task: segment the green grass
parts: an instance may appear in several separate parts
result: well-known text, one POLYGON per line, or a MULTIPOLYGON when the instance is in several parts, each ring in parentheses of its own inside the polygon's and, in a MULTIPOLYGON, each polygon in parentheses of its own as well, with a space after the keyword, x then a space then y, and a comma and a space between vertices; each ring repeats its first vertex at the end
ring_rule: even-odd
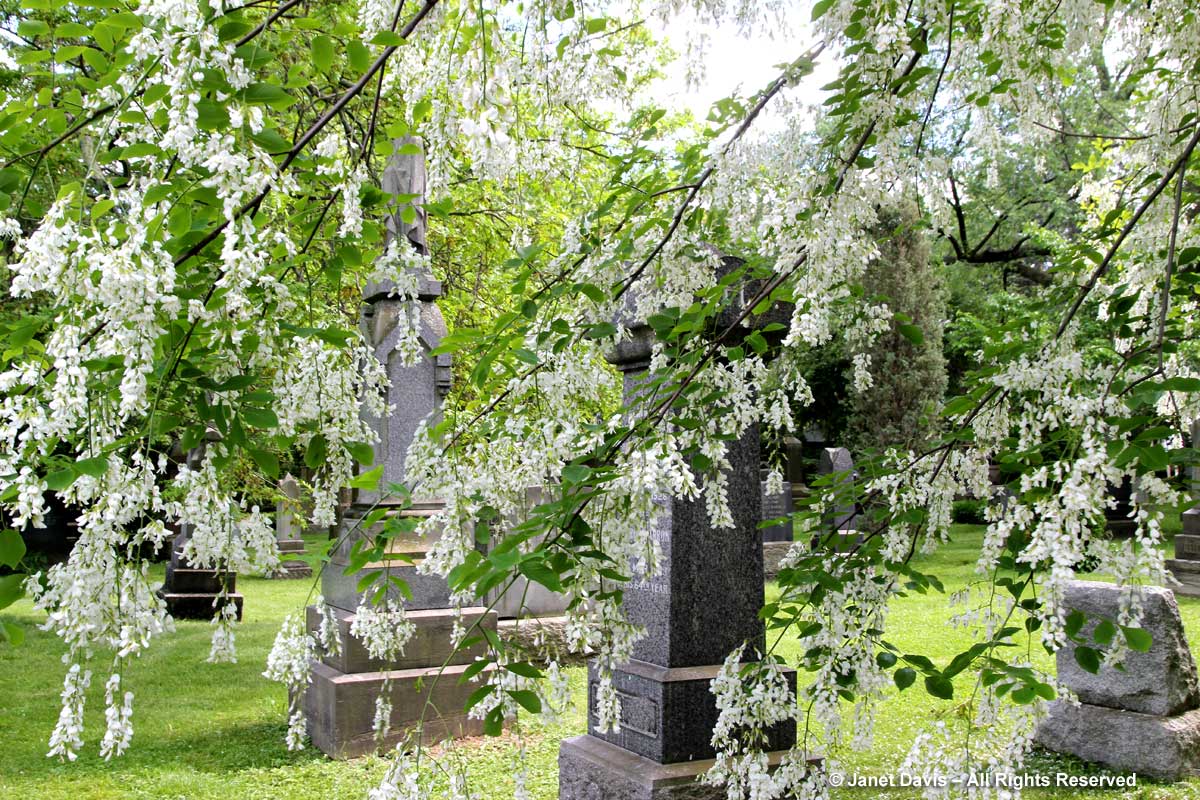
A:
MULTIPOLYGON (((20 648, 0 646, 0 798, 43 798, 47 800, 109 800, 117 797, 174 800, 281 798, 292 800, 362 798, 382 775, 388 762, 376 757, 333 762, 311 748, 292 754, 283 747, 285 698, 283 687, 260 676, 281 618, 303 607, 310 588, 309 581, 271 581, 240 576, 238 586, 246 597, 245 620, 237 635, 239 662, 230 666, 205 664, 211 628, 207 623, 183 621, 124 670, 124 687, 135 692, 133 745, 126 755, 107 763, 95 755, 103 728, 103 679, 98 670, 89 697, 84 751, 74 764, 45 758, 46 742, 56 720, 63 670, 59 640, 35 628, 42 618, 26 600, 6 610, 2 618, 26 626, 27 640, 20 648)), ((873 747, 868 752, 845 752, 839 765, 847 772, 889 774, 900 763, 919 729, 939 719, 954 720, 955 702, 935 700, 916 688, 893 694, 879 708, 873 747)), ((945 595, 908 596, 893 603, 888 624, 890 641, 942 663, 971 643, 967 632, 949 627, 945 595)), ((557 750, 559 739, 582 732, 585 683, 582 668, 571 672, 577 702, 575 711, 555 725, 525 727, 532 796, 544 800, 557 797, 557 750)), ((472 739, 459 743, 453 750, 468 759, 476 798, 510 797, 517 739, 508 733, 498 739, 472 739)), ((973 567, 981 539, 978 528, 958 529, 954 542, 923 562, 925 570, 939 575, 950 592, 974 578, 973 567)), ((1083 797, 1200 798, 1200 779, 1173 785, 1140 783, 1136 791, 1025 790, 1026 798, 1083 797)), ((1041 773, 1099 774, 1103 771, 1070 759, 1043 753, 1035 756, 1030 767, 1041 773)), ((1179 601, 1192 650, 1200 653, 1200 599, 1180 597, 1179 601)), ((874 796, 877 792, 859 789, 833 793, 840 798, 874 796)), ((911 790, 893 790, 887 797, 916 797, 911 790)), ((1042 664, 1051 662, 1039 649, 1042 664)))

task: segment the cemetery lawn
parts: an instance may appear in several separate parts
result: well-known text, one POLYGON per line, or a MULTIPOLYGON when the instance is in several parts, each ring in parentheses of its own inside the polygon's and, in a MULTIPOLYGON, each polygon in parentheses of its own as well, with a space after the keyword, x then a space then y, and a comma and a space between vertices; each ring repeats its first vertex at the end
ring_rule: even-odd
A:
MULTIPOLYGON (((96 676, 89 694, 84 750, 74 764, 46 758, 46 742, 57 716, 63 670, 59 640, 35 627, 43 619, 26 599, 9 608, 0 618, 25 626, 27 640, 21 647, 0 646, 0 798, 35 798, 39 800, 109 800, 117 797, 162 800, 275 800, 358 800, 382 777, 388 761, 375 757, 333 762, 311 748, 293 754, 284 749, 285 699, 283 687, 260 676, 281 619, 304 608, 312 581, 270 581, 242 576, 237 585, 246 598, 244 623, 237 631, 238 664, 206 664, 211 626, 204 622, 181 621, 123 672, 123 686, 135 692, 133 745, 126 754, 107 763, 95 755, 103 728, 103 676, 96 676)), ((957 701, 935 700, 914 687, 879 706, 873 747, 865 752, 846 751, 839 768, 848 773, 891 775, 920 729, 941 719, 955 725, 957 701)), ((901 598, 893 603, 888 626, 890 640, 912 653, 925 654, 942 665, 970 643, 966 632, 949 627, 945 595, 931 594, 901 598)), ((531 796, 540 800, 557 798, 557 750, 560 739, 583 732, 584 669, 571 670, 577 709, 557 723, 525 725, 531 796)), ((517 740, 511 733, 496 739, 470 739, 452 749, 469 760, 475 798, 511 797, 517 740)), ((923 561, 923 570, 939 575, 949 593, 970 582, 983 531, 975 526, 956 526, 955 542, 923 561)), ((1076 797, 1200 798, 1200 778, 1171 786, 1139 780, 1137 790, 1024 790, 1027 798, 1076 797)), ((1029 765, 1036 773, 1104 774, 1082 762, 1037 752, 1029 765)), ((1200 599, 1180 597, 1179 603, 1193 652, 1200 653, 1200 599)), ((918 797, 911 789, 833 791, 834 798, 918 797)), ((1051 661, 1039 648, 1032 656, 1047 665, 1051 661)))

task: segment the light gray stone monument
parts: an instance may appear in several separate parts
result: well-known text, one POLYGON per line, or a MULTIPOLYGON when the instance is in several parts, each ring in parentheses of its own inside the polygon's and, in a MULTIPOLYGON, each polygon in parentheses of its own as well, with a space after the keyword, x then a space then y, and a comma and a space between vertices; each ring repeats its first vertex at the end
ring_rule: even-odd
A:
MULTIPOLYGON (((749 640, 748 656, 764 642, 764 627, 757 613, 763 602, 762 538, 758 528, 760 504, 758 431, 753 429, 740 439, 729 443, 728 500, 735 519, 735 530, 712 528, 702 500, 664 499, 653 534, 662 548, 662 573, 652 578, 636 578, 624 591, 624 610, 631 621, 646 628, 648 634, 634 646, 633 659, 616 670, 613 680, 621 701, 620 730, 601 733, 594 710, 598 677, 594 668, 589 673, 587 734, 562 741, 559 754, 560 800, 702 800, 724 797, 724 790, 698 784, 696 779, 712 765, 711 736, 718 714, 709 684, 730 652, 749 640)), ((624 373, 627 402, 637 395, 647 369, 653 334, 647 326, 633 326, 631 340, 622 343, 611 360, 624 373)), ((771 731, 768 749, 781 752, 796 742, 795 725, 784 723, 771 731)))
MULTIPOLYGON (((821 535, 827 546, 837 550, 845 550, 859 543, 857 508, 855 503, 848 499, 838 499, 836 507, 826 518, 822 527, 821 535)), ((828 447, 821 450, 818 465, 818 475, 822 477, 831 476, 834 482, 828 491, 841 492, 854 481, 854 463, 849 450, 843 447, 832 448, 828 447)))
MULTIPOLYGON (((555 592, 521 575, 510 584, 493 589, 486 594, 485 601, 497 614, 500 619, 517 619, 533 617, 556 617, 565 614, 570 599, 562 593, 555 592)), ((543 502, 543 487, 530 487, 525 492, 524 515, 511 515, 503 521, 509 530, 523 523, 529 512, 543 502)), ((545 534, 529 539, 530 546, 540 545, 545 538, 545 534)), ((498 544, 502 536, 492 535, 491 546, 498 544)))
MULTIPOLYGON (((1200 766, 1200 689, 1195 662, 1188 647, 1177 605, 1171 590, 1145 586, 1142 626, 1153 638, 1149 652, 1128 652, 1122 671, 1103 664, 1095 675, 1084 670, 1076 663, 1074 642, 1058 650, 1056 661, 1060 681, 1078 695, 1079 704, 1056 699, 1036 733, 1035 741, 1050 750, 1066 753, 1113 768, 1161 780, 1177 780, 1195 773, 1200 766)), ((1101 619, 1116 620, 1122 588, 1113 584, 1072 580, 1064 599, 1067 608, 1085 613, 1088 619, 1080 634, 1087 642, 1101 619)))
MULTIPOLYGON (((1188 596, 1200 596, 1200 467, 1190 467, 1189 491, 1194 504, 1181 515, 1182 532, 1174 538, 1174 559, 1166 560, 1166 566, 1179 584, 1173 588, 1176 593, 1188 596)), ((1193 448, 1200 449, 1200 420, 1195 420, 1191 427, 1191 443, 1193 448)))
MULTIPOLYGON (((411 502, 373 490, 358 490, 337 529, 338 542, 322 575, 322 595, 333 610, 343 641, 342 654, 314 663, 312 682, 304 697, 310 737, 317 747, 333 757, 352 757, 372 751, 378 745, 372 728, 376 698, 385 685, 390 687, 392 707, 391 732, 383 743, 386 747, 408 737, 422 718, 421 739, 427 743, 449 737, 482 733, 482 721, 468 719, 463 707, 476 685, 458 683, 459 677, 481 651, 479 646, 453 652, 450 634, 456 612, 449 608, 449 590, 444 579, 415 571, 431 542, 412 535, 391 540, 387 557, 350 576, 345 574, 355 542, 373 538, 383 523, 367 528, 362 521, 377 506, 401 517, 427 517, 436 513, 440 501, 416 493, 411 502), (404 579, 412 595, 406 600, 393 584, 391 597, 404 604, 409 618, 419 628, 400 659, 387 665, 372 659, 348 633, 359 603, 358 583, 366 571, 381 571, 404 579)), ((390 381, 386 402, 395 409, 387 418, 366 417, 380 437, 373 466, 383 466, 383 486, 404 482, 406 451, 421 423, 435 421, 451 381, 448 356, 432 356, 447 329, 434 300, 441 294, 440 283, 430 275, 421 275, 417 307, 420 340, 426 356, 413 366, 403 366, 395 350, 400 316, 411 313, 410 300, 394 296, 388 283, 370 283, 364 291, 363 329, 390 381)), ((391 195, 424 195, 425 179, 422 155, 394 155, 383 177, 383 189, 391 195)), ((420 208, 412 225, 401 220, 402 207, 396 208, 388 224, 389 235, 425 252, 424 213, 420 208)), ((494 631, 497 616, 483 608, 464 608, 461 621, 468 627, 476 622, 494 631)), ((321 623, 318 609, 310 606, 307 620, 311 631, 321 623)))
POLYGON ((301 558, 305 553, 305 544, 302 537, 303 526, 302 522, 301 489, 298 481, 290 474, 285 476, 279 482, 280 501, 277 506, 275 522, 276 526, 276 541, 281 557, 280 569, 273 577, 287 579, 312 577, 312 568, 301 558))

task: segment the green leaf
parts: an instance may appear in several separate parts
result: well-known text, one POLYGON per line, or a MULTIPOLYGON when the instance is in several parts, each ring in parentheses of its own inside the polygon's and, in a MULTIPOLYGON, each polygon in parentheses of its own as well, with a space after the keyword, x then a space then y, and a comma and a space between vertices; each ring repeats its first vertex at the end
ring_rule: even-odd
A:
POLYGON ((889 651, 884 650, 877 653, 876 660, 877 664, 883 669, 888 669, 893 666, 894 666, 897 661, 895 654, 889 651))
POLYGON ((536 667, 526 662, 517 662, 506 665, 507 670, 523 677, 534 679, 540 679, 543 673, 536 667))
POLYGON ((1116 633, 1116 626, 1109 620, 1105 619, 1098 624, 1093 633, 1093 640, 1100 645, 1105 646, 1111 644, 1116 633))
POLYGON ((258 428, 265 429, 278 427, 279 423, 278 417, 274 411, 270 409, 251 406, 244 406, 239 409, 239 417, 248 425, 258 428))
POLYGON ((495 686, 491 684, 486 684, 477 688, 468 698, 464 706, 464 711, 469 710, 480 702, 495 690, 495 686))
POLYGON ((374 469, 356 476, 350 480, 349 485, 352 488, 371 490, 377 489, 383 472, 383 464, 374 469))
POLYGON ((555 592, 561 592, 563 588, 558 573, 549 567, 544 562, 536 561, 525 561, 520 564, 519 571, 531 580, 536 582, 555 592))
POLYGON ((916 345, 921 345, 924 341, 924 336, 923 332, 918 326, 911 324, 901 324, 897 326, 898 332, 912 343, 916 345))
POLYGON ((261 82, 252 84, 244 90, 243 95, 246 102, 254 104, 266 104, 278 109, 285 108, 296 101, 281 87, 274 84, 261 82))
POLYGON ((812 10, 811 21, 818 21, 834 4, 835 0, 819 0, 819 2, 815 3, 812 10))
POLYGON ((94 478, 100 478, 107 472, 108 464, 106 457, 95 457, 75 462, 74 469, 78 472, 94 478))
POLYGON ((586 480, 592 472, 591 468, 580 464, 567 464, 562 471, 562 479, 564 483, 573 484, 578 484, 586 480))
POLYGON ((1134 628, 1122 626, 1121 628, 1130 649, 1137 652, 1149 652, 1153 642, 1151 634, 1144 629, 1138 628, 1134 628))
POLYGON ((1093 674, 1098 673, 1100 667, 1101 661, 1099 652, 1093 648, 1081 645, 1076 647, 1074 655, 1076 661, 1079 666, 1086 671, 1093 674))
POLYGON ((325 463, 327 455, 327 439, 322 435, 316 435, 310 442, 306 450, 305 457, 305 464, 312 469, 316 469, 325 463))
POLYGON ((350 65, 353 70, 357 72, 364 72, 370 66, 371 60, 371 54, 369 49, 361 42, 357 40, 351 40, 347 46, 347 54, 350 65))
POLYGON ((894 681, 898 689, 902 691, 911 686, 916 681, 916 671, 909 667, 904 667, 894 672, 894 681))
POLYGON ((527 690, 508 690, 508 694, 514 698, 521 706, 531 713, 540 713, 542 709, 540 698, 534 692, 527 690))
POLYGON ((358 442, 348 442, 345 446, 347 450, 359 465, 368 466, 374 463, 374 450, 370 445, 358 442))
POLYGON ((942 675, 939 674, 927 676, 924 681, 927 692, 931 695, 938 698, 948 700, 953 698, 953 682, 942 675))
POLYGON ((0 530, 0 566, 16 567, 26 552, 26 547, 21 535, 12 529, 0 530))
POLYGON ((255 449, 250 449, 249 453, 256 465, 267 475, 272 478, 277 478, 279 474, 279 462, 277 457, 273 452, 255 449))
POLYGON ((313 39, 311 47, 311 56, 315 67, 321 72, 327 72, 332 65, 334 56, 334 45, 333 41, 329 36, 323 35, 319 35, 313 39))
POLYGON ((388 30, 384 30, 376 34, 370 41, 371 45, 390 47, 397 47, 403 45, 405 42, 404 38, 395 32, 388 30))
POLYGON ((0 609, 8 607, 18 600, 24 595, 23 582, 26 576, 23 574, 17 573, 4 576, 0 576, 0 609))
POLYGON ((73 484, 79 474, 69 467, 47 474, 45 481, 46 485, 49 490, 59 492, 63 491, 73 484))
POLYGON ((26 19, 20 21, 17 26, 17 31, 20 36, 28 38, 33 38, 39 35, 47 34, 50 30, 49 26, 45 21, 33 19, 26 19))

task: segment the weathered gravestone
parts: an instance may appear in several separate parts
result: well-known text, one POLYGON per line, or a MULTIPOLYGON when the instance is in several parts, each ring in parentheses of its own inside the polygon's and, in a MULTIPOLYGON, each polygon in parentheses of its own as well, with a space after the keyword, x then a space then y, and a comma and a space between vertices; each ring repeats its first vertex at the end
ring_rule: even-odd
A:
MULTIPOLYGON (((634 645, 633 660, 615 670, 613 681, 621 702, 619 731, 600 732, 594 707, 598 675, 590 669, 588 693, 588 734, 562 741, 559 754, 560 800, 705 800, 724 796, 724 790, 700 785, 695 780, 711 766, 715 753, 709 743, 718 714, 709 686, 727 655, 746 641, 761 651, 765 630, 757 613, 763 602, 762 543, 758 526, 760 506, 758 431, 753 429, 729 446, 728 495, 736 529, 716 529, 709 523, 704 501, 663 498, 653 534, 663 550, 661 572, 657 577, 636 579, 624 591, 624 609, 630 621, 645 627, 648 634, 634 645)), ((636 396, 648 364, 653 334, 647 326, 636 326, 611 360, 624 373, 626 401, 636 396)), ((792 747, 797 737, 794 724, 782 723, 770 732, 768 750, 779 751, 792 747)))
MULTIPOLYGON (((1163 780, 1177 780, 1194 773, 1200 765, 1200 686, 1173 593, 1160 587, 1143 587, 1142 627, 1153 637, 1148 652, 1127 652, 1123 671, 1104 664, 1096 675, 1082 669, 1076 661, 1074 642, 1064 647, 1056 654, 1059 681, 1078 695, 1079 705, 1061 699, 1052 703, 1048 717, 1040 724, 1034 740, 1048 749, 1069 754, 1113 768, 1163 780)), ((1063 599, 1067 608, 1085 613, 1087 621, 1080 634, 1086 643, 1101 620, 1116 620, 1122 588, 1112 584, 1072 580, 1063 599)))
MULTIPOLYGON (((1177 535, 1174 540, 1174 559, 1166 560, 1166 566, 1180 585, 1173 587, 1176 593, 1191 596, 1200 596, 1200 467, 1191 467, 1190 471, 1189 492, 1195 504, 1182 514, 1182 533, 1177 535)), ((1200 420, 1195 420, 1191 427, 1191 446, 1200 450, 1200 420)))
MULTIPOLYGON (((826 515, 819 535, 826 546, 836 550, 841 550, 854 546, 859 540, 857 529, 857 508, 854 501, 846 497, 836 497, 834 509, 826 515), (831 528, 834 533, 830 535, 831 528)), ((829 490, 839 494, 847 490, 854 480, 854 463, 849 450, 843 447, 832 448, 828 447, 821 450, 818 465, 818 476, 827 477, 834 482, 829 490)))
MULTIPOLYGON (((362 520, 377 506, 401 517, 433 516, 441 504, 434 498, 415 496, 410 507, 399 499, 360 489, 336 531, 339 541, 322 576, 323 596, 333 611, 344 644, 339 654, 315 663, 304 701, 311 740, 327 755, 350 758, 376 749, 374 722, 376 697, 388 686, 392 707, 390 733, 382 742, 388 746, 408 737, 419 724, 422 742, 482 733, 482 721, 468 719, 463 707, 476 685, 459 683, 459 677, 481 651, 478 646, 453 652, 451 633, 455 618, 444 578, 419 574, 415 569, 431 542, 414 536, 393 540, 388 558, 352 575, 345 575, 354 543, 374 536, 381 524, 366 529, 362 520), (399 659, 389 664, 370 658, 363 645, 348 633, 359 603, 358 582, 372 569, 403 578, 412 595, 405 600, 393 584, 391 598, 404 603, 408 618, 418 628, 399 659)), ((440 284, 429 274, 421 276, 418 300, 419 336, 425 356, 414 366, 403 366, 395 350, 400 334, 398 323, 413 301, 396 297, 388 283, 369 283, 364 293, 363 327, 378 359, 384 364, 391 384, 385 401, 395 410, 386 418, 367 418, 380 437, 374 465, 383 467, 383 485, 405 482, 405 454, 420 424, 435 421, 450 383, 449 357, 430 355, 447 331, 435 301, 441 293, 440 284)), ((395 155, 383 176, 384 191, 392 195, 423 195, 425 182, 422 156, 395 155)), ((419 210, 413 224, 403 222, 398 208, 389 221, 389 235, 425 252, 424 212, 419 210)), ((461 622, 468 629, 474 622, 495 631, 495 614, 483 608, 469 608, 462 611, 461 622)), ((318 608, 308 608, 309 630, 315 630, 322 620, 318 608)))
POLYGON ((1105 530, 1109 536, 1115 539, 1131 538, 1135 535, 1137 527, 1136 520, 1130 516, 1133 510, 1134 487, 1130 477, 1124 477, 1120 485, 1108 484, 1108 503, 1104 511, 1105 521, 1105 530))
MULTIPOLYGON (((215 613, 230 603, 234 604, 237 620, 243 619, 244 596, 236 592, 236 573, 217 569, 199 569, 192 566, 184 555, 184 548, 192 534, 192 525, 184 524, 172 543, 163 586, 158 591, 172 617, 179 619, 212 619, 215 613)), ((190 469, 200 469, 204 463, 207 447, 206 441, 202 441, 186 454, 186 463, 190 469)), ((215 430, 210 429, 205 437, 210 442, 220 438, 215 430)))
POLYGON ((763 529, 762 534, 764 543, 779 542, 785 542, 789 543, 793 541, 793 529, 790 516, 794 511, 792 488, 789 482, 783 482, 780 492, 772 493, 768 492, 768 482, 764 478, 761 482, 761 517, 762 521, 782 520, 763 529))
POLYGON ((301 535, 303 530, 301 500, 301 489, 297 480, 289 474, 279 481, 279 488, 282 498, 278 505, 276 513, 276 542, 282 559, 280 570, 274 577, 283 578, 303 578, 312 576, 312 568, 300 558, 305 554, 305 545, 301 535))
MULTIPOLYGON (((805 485, 804 462, 804 443, 792 436, 783 436, 782 440, 785 471, 784 493, 769 497, 764 490, 763 519, 769 520, 793 513, 799 500, 807 494, 809 488, 805 485)), ((784 524, 765 528, 763 550, 764 578, 769 581, 777 576, 780 564, 791 549, 794 539, 794 528, 790 518, 784 524)))

